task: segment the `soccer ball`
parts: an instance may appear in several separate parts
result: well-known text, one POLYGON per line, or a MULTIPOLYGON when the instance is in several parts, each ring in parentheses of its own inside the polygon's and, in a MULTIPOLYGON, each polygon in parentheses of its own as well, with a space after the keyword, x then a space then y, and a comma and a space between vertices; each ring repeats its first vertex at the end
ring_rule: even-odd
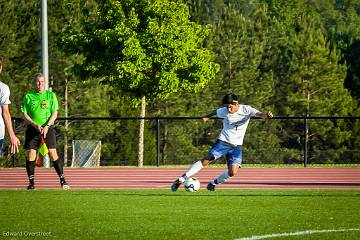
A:
POLYGON ((200 181, 193 177, 191 177, 187 179, 186 180, 184 184, 184 187, 186 191, 191 192, 195 192, 199 190, 200 188, 200 181))

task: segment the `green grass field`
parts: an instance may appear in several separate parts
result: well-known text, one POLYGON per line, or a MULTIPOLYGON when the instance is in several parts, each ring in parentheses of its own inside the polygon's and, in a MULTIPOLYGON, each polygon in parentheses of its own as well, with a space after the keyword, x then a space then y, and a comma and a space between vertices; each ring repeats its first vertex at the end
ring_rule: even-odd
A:
MULTIPOLYGON (((69 191, 51 190, 37 190, 32 192, 9 190, 0 190, 0 239, 7 239, 137 239, 177 239, 181 240, 196 239, 239 239, 256 235, 291 233, 310 230, 329 230, 352 229, 339 232, 318 232, 293 236, 272 237, 267 239, 360 239, 360 190, 219 190, 215 192, 208 192, 204 190, 194 193, 189 193, 182 190, 173 193, 168 190, 73 190, 69 191)), ((252 239, 264 239, 266 238, 248 238, 252 239)))

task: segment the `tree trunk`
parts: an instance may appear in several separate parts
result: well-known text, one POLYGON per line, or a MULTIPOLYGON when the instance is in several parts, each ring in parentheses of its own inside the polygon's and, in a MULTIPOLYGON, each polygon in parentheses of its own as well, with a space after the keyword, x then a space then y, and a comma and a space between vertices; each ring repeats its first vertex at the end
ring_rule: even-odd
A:
MULTIPOLYGON (((162 154, 162 164, 165 165, 166 165, 167 156, 167 152, 168 132, 168 122, 163 121, 166 122, 163 125, 163 129, 162 146, 161 150, 162 154)), ((165 103, 165 115, 168 116, 168 105, 169 104, 165 103)))
MULTIPOLYGON (((143 119, 140 120, 139 134, 139 138, 138 155, 138 167, 142 167, 143 165, 144 146, 144 128, 145 120, 143 119)), ((140 117, 143 118, 145 117, 146 107, 146 101, 145 96, 142 96, 141 101, 141 110, 140 117)))

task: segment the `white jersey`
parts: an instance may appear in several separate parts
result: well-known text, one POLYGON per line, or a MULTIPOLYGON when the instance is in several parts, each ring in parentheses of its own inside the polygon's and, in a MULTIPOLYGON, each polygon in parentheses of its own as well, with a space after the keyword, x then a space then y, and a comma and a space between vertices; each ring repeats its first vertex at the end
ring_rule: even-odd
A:
POLYGON ((216 110, 217 117, 223 118, 223 127, 218 138, 220 140, 235 145, 242 145, 245 133, 251 117, 255 116, 256 113, 260 111, 248 105, 240 105, 238 111, 234 113, 230 113, 226 107, 223 107, 216 110))
POLYGON ((10 96, 10 90, 8 86, 0 81, 0 139, 3 139, 5 135, 5 127, 4 120, 2 114, 2 107, 3 105, 7 105, 11 103, 9 98, 10 96))

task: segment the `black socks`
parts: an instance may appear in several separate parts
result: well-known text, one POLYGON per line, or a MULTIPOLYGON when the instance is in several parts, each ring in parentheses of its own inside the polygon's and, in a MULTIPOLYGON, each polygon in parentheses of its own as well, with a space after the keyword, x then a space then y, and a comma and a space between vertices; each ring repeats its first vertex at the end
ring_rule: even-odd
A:
POLYGON ((26 161, 26 168, 29 181, 30 186, 31 185, 34 185, 34 177, 35 165, 35 161, 26 161))
MULTIPOLYGON (((34 185, 35 179, 34 180, 35 165, 35 161, 26 161, 26 168, 29 181, 30 186, 31 185, 34 185)), ((65 177, 63 171, 63 166, 62 161, 59 157, 58 160, 54 161, 53 162, 54 167, 60 179, 61 184, 62 183, 65 183, 65 177)))
POLYGON ((60 179, 60 182, 65 182, 65 177, 63 171, 63 166, 62 161, 59 157, 56 161, 53 161, 53 165, 60 179))

